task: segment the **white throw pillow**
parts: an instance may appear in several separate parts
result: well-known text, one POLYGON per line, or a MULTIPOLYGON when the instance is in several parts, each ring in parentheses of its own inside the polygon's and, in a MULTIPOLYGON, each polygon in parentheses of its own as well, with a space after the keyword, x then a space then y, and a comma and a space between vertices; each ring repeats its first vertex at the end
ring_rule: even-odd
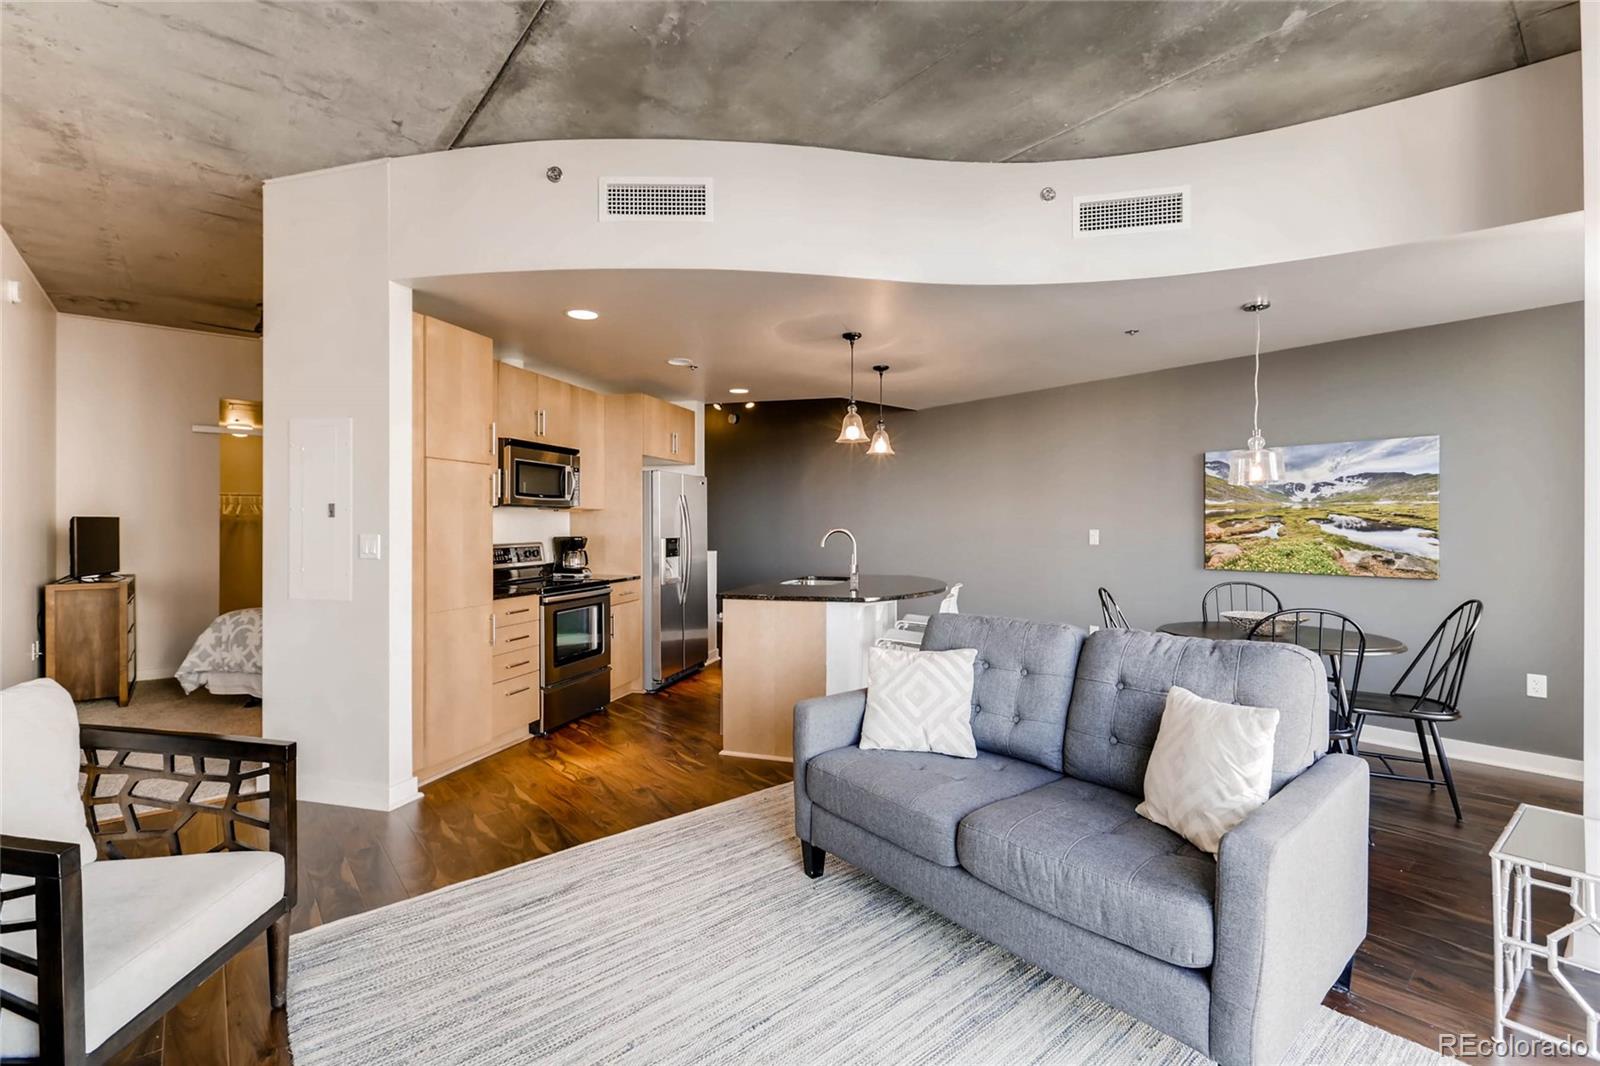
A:
POLYGON ((0 691, 0 831, 12 835, 78 844, 80 864, 87 865, 97 857, 93 839, 89 831, 79 789, 81 755, 77 710, 68 692, 52 679, 37 679, 0 691))
POLYGON ((925 651, 873 647, 869 648, 867 701, 859 748, 930 752, 975 759, 977 752, 971 724, 976 649, 925 651))
POLYGON ((1169 691, 1144 780, 1144 801, 1137 806, 1136 813, 1183 836, 1195 846, 1215 856, 1224 835, 1269 798, 1275 733, 1280 716, 1279 709, 1245 706, 1206 699, 1178 686, 1169 691))

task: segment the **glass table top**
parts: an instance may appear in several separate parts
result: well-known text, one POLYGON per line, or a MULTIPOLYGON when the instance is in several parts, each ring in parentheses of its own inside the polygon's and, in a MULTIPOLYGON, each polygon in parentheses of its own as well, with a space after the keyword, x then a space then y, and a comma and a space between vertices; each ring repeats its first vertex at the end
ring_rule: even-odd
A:
POLYGON ((1600 819, 1529 805, 1521 805, 1490 853, 1494 858, 1526 863, 1545 869, 1600 878, 1600 819))

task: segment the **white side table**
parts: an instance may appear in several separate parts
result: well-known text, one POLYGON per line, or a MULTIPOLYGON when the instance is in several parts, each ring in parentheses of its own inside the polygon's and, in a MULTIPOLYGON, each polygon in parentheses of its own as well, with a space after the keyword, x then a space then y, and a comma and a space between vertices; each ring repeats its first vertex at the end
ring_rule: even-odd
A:
POLYGON ((1597 1037, 1600 1015, 1572 984, 1564 970, 1569 968, 1600 974, 1600 968, 1562 955, 1562 948, 1575 934, 1586 929, 1600 935, 1600 820, 1526 804, 1520 805, 1489 853, 1493 866, 1496 1041, 1504 1041, 1506 1028, 1559 1045, 1567 1040, 1507 1017, 1525 977, 1532 971, 1535 959, 1544 959, 1547 970, 1585 1014, 1587 1057, 1600 1060, 1597 1037), (1531 891, 1536 887, 1566 894, 1575 919, 1550 933, 1542 944, 1534 939, 1531 891))

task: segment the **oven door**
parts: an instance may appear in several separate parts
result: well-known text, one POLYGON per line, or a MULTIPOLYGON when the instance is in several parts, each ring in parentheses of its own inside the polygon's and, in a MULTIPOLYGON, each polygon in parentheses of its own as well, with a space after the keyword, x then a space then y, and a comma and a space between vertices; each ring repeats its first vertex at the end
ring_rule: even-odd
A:
POLYGON ((548 595, 543 599, 544 647, 544 684, 548 687, 610 667, 609 615, 610 611, 609 589, 548 595))
POLYGON ((571 458, 562 454, 508 445, 502 450, 501 479, 501 503, 511 505, 554 507, 573 507, 577 488, 576 466, 571 458))

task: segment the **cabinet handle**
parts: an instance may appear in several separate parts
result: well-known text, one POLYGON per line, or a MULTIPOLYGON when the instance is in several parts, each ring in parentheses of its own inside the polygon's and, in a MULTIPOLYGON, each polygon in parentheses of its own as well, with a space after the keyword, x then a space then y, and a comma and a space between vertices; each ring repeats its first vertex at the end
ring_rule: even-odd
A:
POLYGON ((497 421, 492 420, 490 426, 490 454, 492 459, 496 455, 498 442, 497 425, 497 421))
POLYGON ((615 632, 615 616, 614 611, 608 613, 609 627, 608 632, 608 636, 614 640, 615 632))
POLYGON ((530 664, 531 660, 524 660, 519 662, 507 665, 506 669, 516 669, 530 664))
POLYGON ((500 502, 501 488, 501 472, 498 468, 493 471, 491 479, 491 507, 498 506, 500 502))
POLYGON ((520 609, 513 609, 506 612, 509 615, 514 615, 528 613, 532 608, 522 608, 520 609))
POLYGON ((526 692, 530 691, 530 686, 525 686, 505 694, 507 698, 526 692))
POLYGON ((527 634, 516 636, 517 637, 508 638, 507 644, 523 640, 529 639, 527 634))
POLYGON ((489 642, 491 646, 496 645, 497 631, 497 618, 492 610, 490 616, 491 627, 490 628, 489 642))

